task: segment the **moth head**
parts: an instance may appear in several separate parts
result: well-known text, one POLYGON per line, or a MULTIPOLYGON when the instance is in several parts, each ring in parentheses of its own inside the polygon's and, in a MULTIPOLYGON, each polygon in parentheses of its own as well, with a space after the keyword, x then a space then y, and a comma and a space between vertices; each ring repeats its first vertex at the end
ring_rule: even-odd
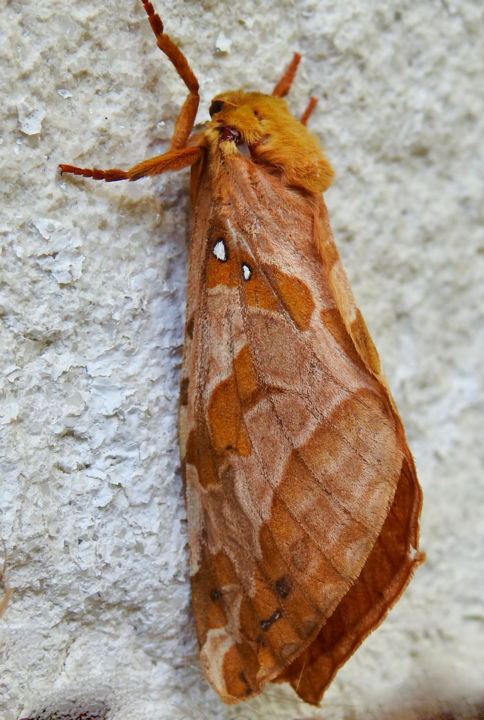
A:
POLYGON ((209 129, 217 131, 220 141, 233 140, 238 146, 245 144, 249 146, 259 142, 263 139, 265 131, 262 120, 261 105, 265 96, 259 93, 245 93, 241 91, 232 91, 216 96, 211 103, 209 110, 212 119, 209 125, 209 129), (230 132, 232 130, 232 138, 230 132))
POLYGON ((213 99, 209 110, 211 118, 206 131, 206 136, 211 146, 221 150, 224 155, 235 154, 242 154, 259 164, 266 165, 271 172, 276 173, 289 185, 293 185, 317 194, 328 188, 332 179, 333 171, 317 140, 298 119, 289 112, 286 102, 281 98, 254 92, 245 92, 238 90, 220 94, 213 99))

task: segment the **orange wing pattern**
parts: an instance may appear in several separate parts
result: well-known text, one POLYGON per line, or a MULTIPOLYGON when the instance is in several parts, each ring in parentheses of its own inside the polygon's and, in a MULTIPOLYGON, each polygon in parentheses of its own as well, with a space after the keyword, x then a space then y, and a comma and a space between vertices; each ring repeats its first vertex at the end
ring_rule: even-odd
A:
POLYGON ((197 206, 209 208, 196 219, 190 257, 180 419, 188 510, 194 612, 204 671, 225 702, 235 702, 259 692, 266 681, 287 679, 306 701, 317 703, 334 673, 400 594, 417 559, 413 555, 421 496, 401 425, 379 369, 376 352, 346 287, 322 202, 283 186, 272 174, 237 154, 228 156, 215 176, 208 165, 200 169, 197 206))

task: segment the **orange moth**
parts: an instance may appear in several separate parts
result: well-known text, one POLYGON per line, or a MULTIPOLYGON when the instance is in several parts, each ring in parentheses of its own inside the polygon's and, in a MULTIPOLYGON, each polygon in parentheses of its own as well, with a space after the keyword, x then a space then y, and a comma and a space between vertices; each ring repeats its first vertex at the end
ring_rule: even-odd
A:
POLYGON ((329 187, 334 173, 317 141, 305 127, 316 101, 312 99, 300 121, 292 116, 283 98, 292 84, 300 57, 296 54, 271 96, 239 90, 216 95, 210 107, 211 120, 202 131, 191 135, 199 102, 199 84, 182 52, 164 31, 162 21, 149 1, 142 0, 158 45, 186 85, 189 93, 177 119, 169 151, 124 171, 88 169, 63 164, 60 171, 107 181, 134 179, 191 166, 192 231, 189 260, 185 336, 179 410, 179 433, 188 517, 193 612, 204 674, 223 701, 233 704, 259 694, 266 682, 289 682, 303 700, 317 705, 331 679, 400 595, 423 555, 417 551, 421 492, 403 427, 367 329, 353 298, 334 243, 322 194, 329 187))

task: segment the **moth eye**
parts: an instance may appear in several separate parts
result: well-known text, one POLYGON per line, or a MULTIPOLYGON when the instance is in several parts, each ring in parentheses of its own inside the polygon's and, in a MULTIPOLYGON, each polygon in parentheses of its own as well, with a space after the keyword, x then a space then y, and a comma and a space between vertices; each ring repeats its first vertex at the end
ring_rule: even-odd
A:
POLYGON ((211 103, 211 105, 209 109, 209 113, 211 117, 222 110, 224 106, 224 102, 220 100, 216 100, 211 103))

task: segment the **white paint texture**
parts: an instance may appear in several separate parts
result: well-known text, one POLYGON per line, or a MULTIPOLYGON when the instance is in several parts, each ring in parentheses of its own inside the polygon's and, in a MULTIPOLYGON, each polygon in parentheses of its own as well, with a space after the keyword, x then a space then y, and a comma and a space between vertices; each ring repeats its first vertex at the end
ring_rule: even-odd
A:
MULTIPOLYGON (((181 356, 186 245, 188 235, 187 170, 161 179, 111 185, 58 177, 57 162, 124 168, 165 150, 185 89, 156 47, 139 2, 10 0, 0 14, 1 97, 0 350, 2 360, 0 529, 12 599, 0 623, 0 718, 12 720, 47 707, 47 716, 71 703, 83 710, 107 704, 112 720, 287 719, 324 716, 298 702, 290 689, 274 685, 247 706, 225 708, 202 678, 189 611, 185 519, 176 447, 177 379, 181 356)), ((173 37, 180 41, 202 83, 202 121, 213 94, 240 85, 268 92, 294 49, 305 54, 290 105, 300 113, 311 93, 321 99, 309 125, 321 139, 338 174, 326 197, 337 242, 357 298, 374 337, 407 429, 425 494, 422 545, 429 555, 400 603, 339 674, 324 699, 325 720, 377 717, 383 701, 423 692, 433 677, 437 692, 458 693, 481 684, 484 657, 483 384, 483 222, 482 183, 484 120, 484 12, 481 0, 362 1, 307 0, 156 3, 173 37)))

